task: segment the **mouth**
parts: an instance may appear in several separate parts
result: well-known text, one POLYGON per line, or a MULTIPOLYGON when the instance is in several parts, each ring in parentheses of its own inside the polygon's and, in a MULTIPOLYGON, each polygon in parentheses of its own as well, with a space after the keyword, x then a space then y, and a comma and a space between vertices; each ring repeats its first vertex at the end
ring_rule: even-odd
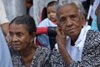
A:
POLYGON ((20 44, 13 44, 13 48, 14 46, 15 48, 20 46, 20 44))
POLYGON ((68 30, 68 32, 72 32, 76 29, 74 28, 72 28, 68 30))
POLYGON ((55 19, 52 17, 50 17, 50 19, 55 19))

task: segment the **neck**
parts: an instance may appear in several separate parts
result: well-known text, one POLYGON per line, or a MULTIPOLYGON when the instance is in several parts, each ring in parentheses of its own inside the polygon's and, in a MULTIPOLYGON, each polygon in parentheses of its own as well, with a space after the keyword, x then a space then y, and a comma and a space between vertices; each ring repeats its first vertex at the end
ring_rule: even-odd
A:
POLYGON ((78 38, 79 35, 78 35, 74 37, 71 37, 71 45, 74 46, 75 46, 75 43, 78 38))
MULTIPOLYGON (((22 56, 23 57, 27 57, 33 54, 34 55, 37 47, 31 47, 33 46, 30 47, 29 45, 28 47, 20 51, 20 52, 22 56)), ((34 45, 33 43, 32 45, 34 45)))

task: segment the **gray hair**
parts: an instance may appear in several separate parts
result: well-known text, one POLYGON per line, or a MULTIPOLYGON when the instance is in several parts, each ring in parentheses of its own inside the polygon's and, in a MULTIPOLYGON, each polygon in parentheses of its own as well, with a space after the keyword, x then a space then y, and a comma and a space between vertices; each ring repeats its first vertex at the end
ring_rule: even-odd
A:
POLYGON ((85 11, 83 7, 83 6, 79 0, 60 0, 59 3, 56 8, 56 15, 58 23, 59 23, 59 21, 57 13, 58 9, 66 5, 71 4, 75 4, 78 9, 80 17, 81 17, 82 12, 85 16, 85 11))

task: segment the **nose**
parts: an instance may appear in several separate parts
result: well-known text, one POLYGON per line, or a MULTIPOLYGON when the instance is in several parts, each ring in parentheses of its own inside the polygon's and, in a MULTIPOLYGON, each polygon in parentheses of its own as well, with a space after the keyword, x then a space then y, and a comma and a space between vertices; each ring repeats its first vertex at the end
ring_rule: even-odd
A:
POLYGON ((18 40, 18 38, 15 34, 12 38, 13 43, 14 42, 17 42, 18 40))
POLYGON ((69 19, 67 19, 66 24, 68 27, 72 26, 73 24, 73 22, 69 19))

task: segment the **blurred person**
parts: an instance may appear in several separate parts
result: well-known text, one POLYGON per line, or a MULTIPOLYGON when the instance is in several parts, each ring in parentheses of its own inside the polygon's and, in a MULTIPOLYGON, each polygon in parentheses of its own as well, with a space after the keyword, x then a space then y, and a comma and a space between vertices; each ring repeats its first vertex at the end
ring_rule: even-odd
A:
POLYGON ((91 27, 89 25, 85 25, 85 15, 84 17, 85 12, 83 7, 81 3, 77 0, 67 0, 59 2, 59 3, 57 7, 57 11, 56 12, 58 24, 56 31, 57 32, 56 41, 57 42, 56 47, 51 54, 50 63, 51 63, 51 67, 67 67, 65 66, 70 67, 99 67, 100 65, 100 32, 94 31, 95 30, 90 30, 91 27))
POLYGON ((12 63, 10 54, 7 43, 6 42, 5 38, 3 34, 3 32, 6 36, 7 42, 9 39, 9 23, 7 18, 6 15, 5 11, 4 6, 1 0, 0 1, 0 67, 12 67, 12 63))
POLYGON ((33 40, 34 41, 36 31, 36 27, 35 22, 33 18, 27 15, 22 15, 24 16, 20 16, 13 19, 10 24, 10 29, 9 27, 10 31, 9 31, 12 41, 12 46, 9 47, 12 59, 13 67, 25 67, 23 66, 28 67, 49 67, 49 63, 48 65, 49 60, 47 59, 49 59, 49 55, 50 53, 49 49, 45 48, 46 47, 39 46, 35 44, 34 44, 33 40))
POLYGON ((27 12, 28 16, 29 14, 30 9, 33 4, 33 0, 26 0, 26 4, 27 12))
MULTIPOLYGON (((100 0, 98 1, 99 3, 99 4, 95 12, 94 18, 91 25, 91 30, 93 30, 100 31, 100 0)), ((96 0, 96 1, 97 1, 97 0, 96 0)))
POLYGON ((91 18, 93 21, 95 14, 95 12, 99 4, 99 0, 94 0, 91 12, 91 18))
MULTIPOLYGON (((47 5, 47 18, 42 21, 37 27, 49 27, 49 26, 53 27, 57 26, 56 16, 56 12, 54 11, 56 11, 56 7, 58 3, 58 1, 50 1, 47 5)), ((40 34, 42 35, 38 35, 37 38, 41 44, 41 45, 46 47, 50 49, 51 49, 48 35, 46 34, 40 34)))

